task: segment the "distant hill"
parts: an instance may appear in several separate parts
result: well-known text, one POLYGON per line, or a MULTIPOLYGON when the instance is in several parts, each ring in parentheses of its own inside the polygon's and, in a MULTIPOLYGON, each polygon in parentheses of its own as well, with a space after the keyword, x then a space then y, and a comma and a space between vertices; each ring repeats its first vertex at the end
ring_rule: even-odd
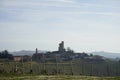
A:
MULTIPOLYGON (((87 54, 93 53, 91 54, 96 55, 98 55, 103 56, 107 58, 120 58, 120 53, 113 53, 102 51, 97 51, 99 52, 95 51, 97 52, 91 52, 87 54)), ((9 52, 15 56, 23 55, 27 55, 32 56, 35 52, 36 51, 28 50, 23 50, 19 51, 9 52)), ((46 53, 48 51, 45 51, 39 50, 38 53, 46 53)))
POLYGON ((107 58, 120 58, 120 53, 114 53, 108 52, 101 51, 97 52, 90 52, 94 55, 98 55, 103 56, 107 58))
MULTIPOLYGON (((9 52, 15 56, 27 55, 32 56, 35 52, 36 51, 28 50, 23 50, 19 51, 9 52)), ((39 50, 38 53, 45 53, 47 51, 43 51, 39 50)))

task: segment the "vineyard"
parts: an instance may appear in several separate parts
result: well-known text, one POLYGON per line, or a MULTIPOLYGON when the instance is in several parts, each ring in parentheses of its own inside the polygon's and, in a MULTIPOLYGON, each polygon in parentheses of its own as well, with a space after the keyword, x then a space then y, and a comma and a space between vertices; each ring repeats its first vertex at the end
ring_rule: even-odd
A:
POLYGON ((72 62, 56 63, 46 62, 46 63, 30 62, 13 62, 7 61, 9 62, 1 62, 0 65, 0 73, 3 74, 26 74, 41 75, 75 75, 90 76, 120 76, 120 67, 119 69, 120 65, 119 62, 110 63, 102 62, 97 63, 95 62, 72 62))

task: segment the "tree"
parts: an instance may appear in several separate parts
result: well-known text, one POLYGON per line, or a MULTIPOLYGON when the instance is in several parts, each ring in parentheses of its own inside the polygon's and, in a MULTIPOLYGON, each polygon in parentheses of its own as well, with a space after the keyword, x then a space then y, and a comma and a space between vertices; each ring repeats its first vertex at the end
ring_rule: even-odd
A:
POLYGON ((1 52, 0 53, 0 58, 3 58, 12 60, 13 59, 13 55, 12 54, 8 54, 10 53, 6 50, 5 50, 1 52))
POLYGON ((0 59, 2 54, 0 51, 0 59))
POLYGON ((92 57, 93 55, 91 52, 90 56, 92 57))
POLYGON ((73 53, 75 52, 71 49, 70 48, 69 46, 67 49, 68 52, 73 53))

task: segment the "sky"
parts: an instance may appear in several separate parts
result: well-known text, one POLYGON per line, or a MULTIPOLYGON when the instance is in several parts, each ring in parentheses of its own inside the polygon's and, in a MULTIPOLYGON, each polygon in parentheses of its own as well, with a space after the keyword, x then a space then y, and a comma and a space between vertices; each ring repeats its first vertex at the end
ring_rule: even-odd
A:
POLYGON ((58 50, 58 44, 63 40, 65 44, 65 48, 69 47, 75 51, 76 52, 85 52, 100 51, 115 52, 120 53, 120 5, 120 0, 0 0, 0 51, 5 50, 11 51, 28 50, 35 50, 36 47, 40 50, 49 50, 51 51, 58 50))

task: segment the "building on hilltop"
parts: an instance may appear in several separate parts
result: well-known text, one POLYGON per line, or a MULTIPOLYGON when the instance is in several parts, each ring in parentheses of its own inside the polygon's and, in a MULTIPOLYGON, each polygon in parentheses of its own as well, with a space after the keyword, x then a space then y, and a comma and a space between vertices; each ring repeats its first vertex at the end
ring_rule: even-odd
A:
POLYGON ((65 52, 66 51, 64 47, 64 41, 60 42, 62 43, 59 43, 58 51, 61 52, 65 52))
POLYGON ((22 56, 14 56, 13 59, 13 61, 20 62, 22 60, 22 56))
POLYGON ((38 49, 36 47, 36 53, 35 51, 36 55, 38 53, 38 49))
POLYGON ((31 59, 31 57, 27 55, 23 55, 21 56, 15 56, 13 57, 13 61, 17 62, 24 61, 24 62, 32 60, 31 59))
POLYGON ((38 53, 38 49, 36 47, 36 50, 32 57, 33 62, 34 61, 43 62, 44 60, 44 53, 38 53))

